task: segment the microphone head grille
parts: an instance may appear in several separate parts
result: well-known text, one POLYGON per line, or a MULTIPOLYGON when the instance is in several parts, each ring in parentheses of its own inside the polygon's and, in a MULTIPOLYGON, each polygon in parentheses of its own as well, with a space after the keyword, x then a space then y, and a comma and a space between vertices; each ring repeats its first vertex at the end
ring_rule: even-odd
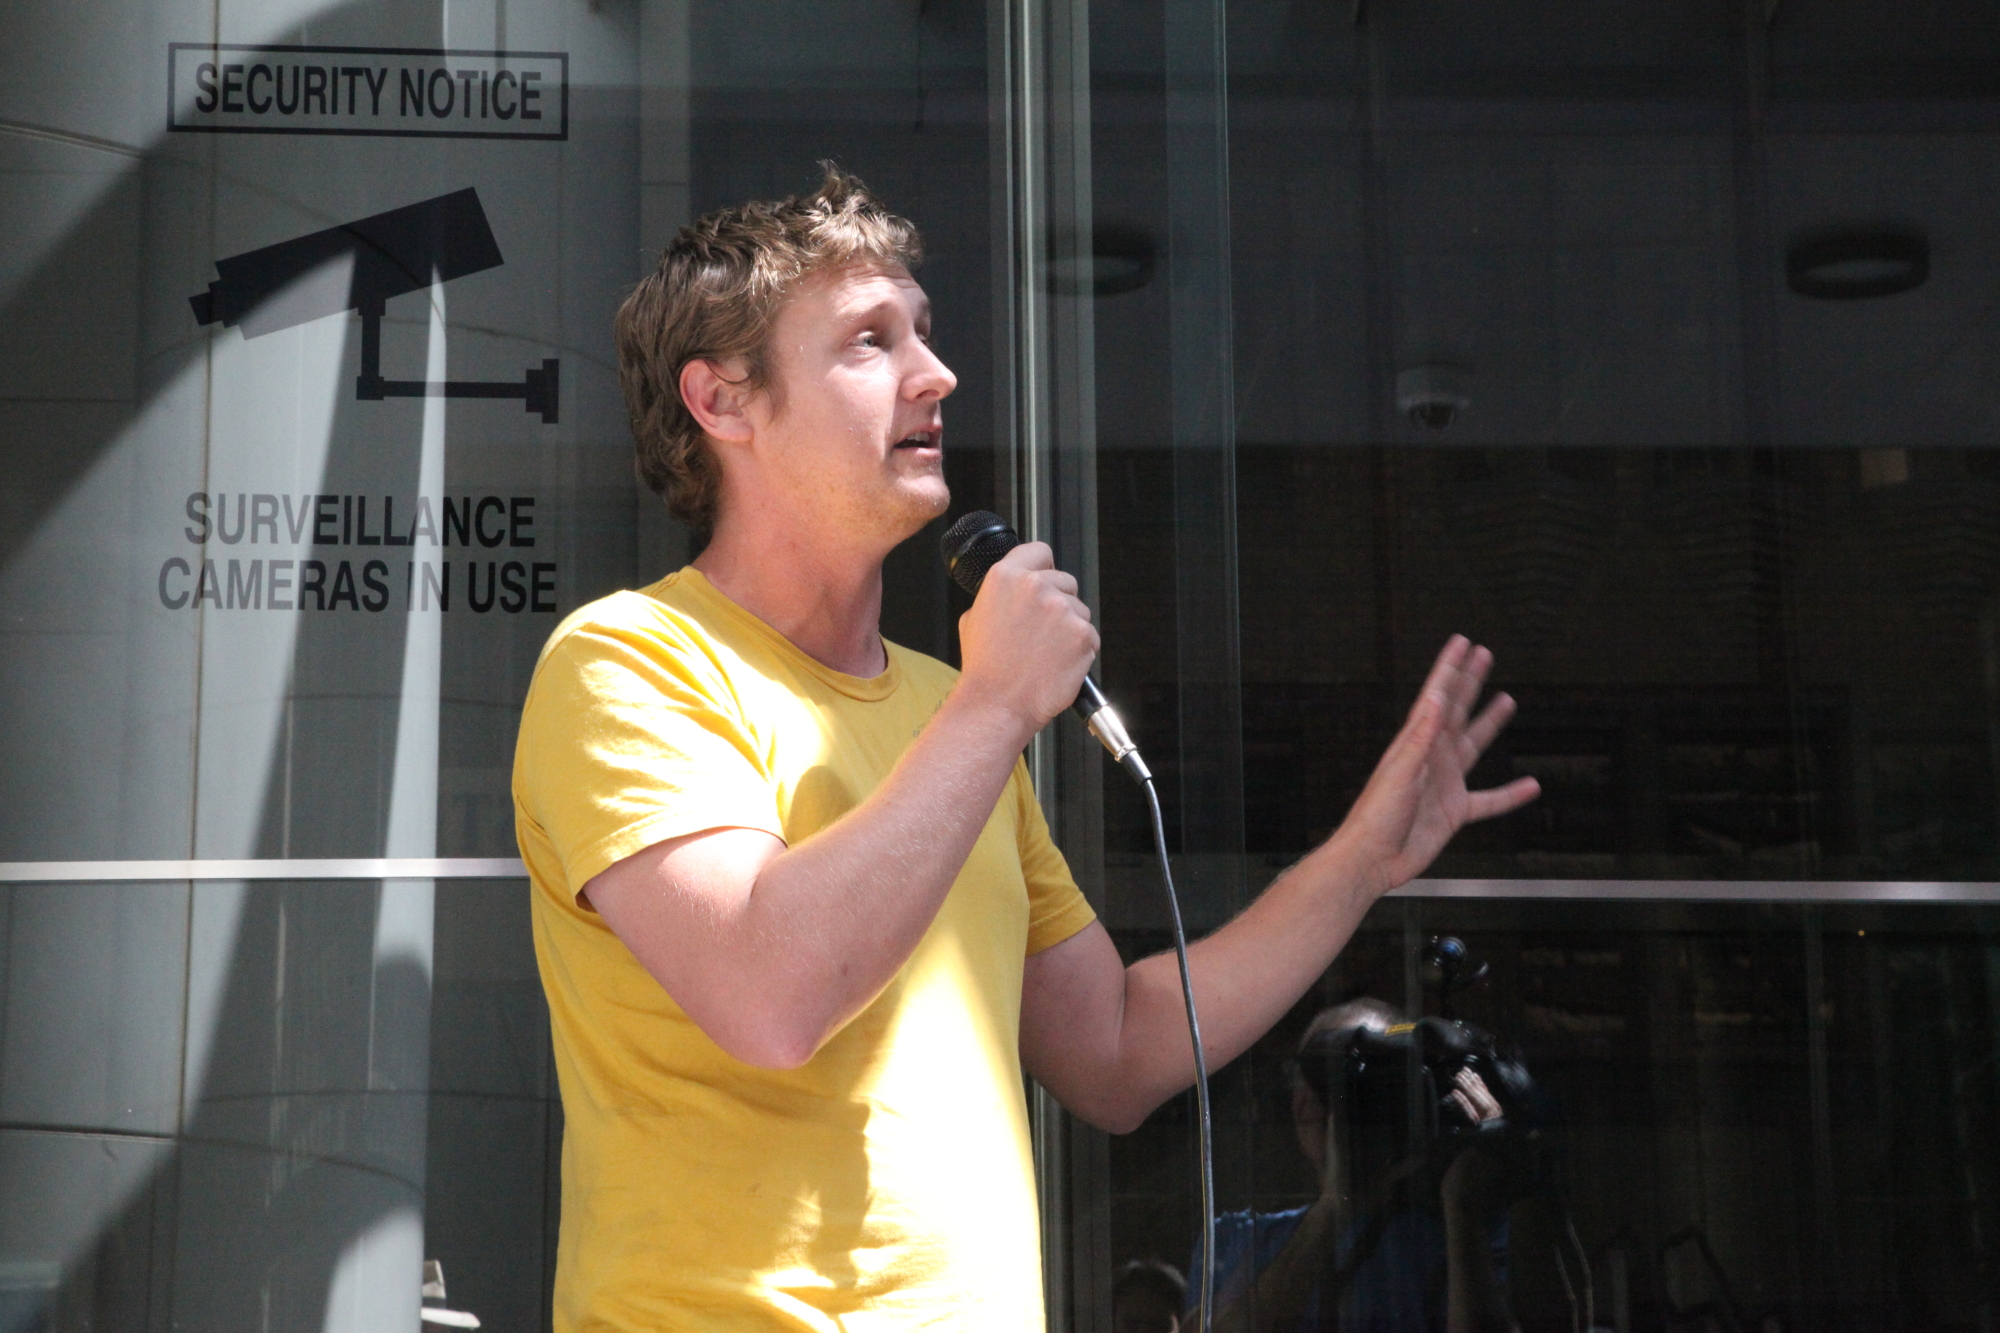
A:
POLYGON ((999 515, 986 511, 972 511, 962 516, 945 533, 941 542, 942 555, 953 580, 970 595, 976 596, 988 570, 1021 542, 1017 533, 999 515))

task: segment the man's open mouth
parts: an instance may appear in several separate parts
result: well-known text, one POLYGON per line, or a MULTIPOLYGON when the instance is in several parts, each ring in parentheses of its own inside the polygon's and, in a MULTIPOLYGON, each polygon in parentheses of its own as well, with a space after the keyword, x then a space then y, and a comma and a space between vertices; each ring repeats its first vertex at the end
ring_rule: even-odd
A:
POLYGON ((941 431, 919 431, 911 434, 898 442, 895 447, 899 449, 908 448, 937 448, 941 431))

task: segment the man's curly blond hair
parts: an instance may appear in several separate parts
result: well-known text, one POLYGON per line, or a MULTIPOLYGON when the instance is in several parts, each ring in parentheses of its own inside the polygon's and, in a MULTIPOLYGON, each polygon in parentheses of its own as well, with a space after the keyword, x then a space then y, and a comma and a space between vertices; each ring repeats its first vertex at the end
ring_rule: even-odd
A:
POLYGON ((769 388, 767 353, 772 326, 784 301, 800 280, 814 273, 857 263, 894 264, 913 270, 921 260, 921 239, 914 224, 885 210, 859 179, 824 161, 822 181, 814 192, 773 202, 751 202, 707 214, 682 230, 618 310, 615 323, 620 379, 636 444, 636 469, 642 482, 665 500, 673 515, 700 530, 713 528, 720 497, 721 472, 702 431, 680 397, 681 370, 692 360, 742 360, 747 372, 742 382, 755 391, 769 388))

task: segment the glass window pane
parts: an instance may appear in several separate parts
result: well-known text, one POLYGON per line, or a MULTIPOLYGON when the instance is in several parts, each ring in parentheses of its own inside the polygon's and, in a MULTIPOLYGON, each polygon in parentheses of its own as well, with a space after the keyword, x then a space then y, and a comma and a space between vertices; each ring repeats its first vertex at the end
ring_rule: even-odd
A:
MULTIPOLYGON (((1215 1079, 1224 1267, 1265 1279, 1264 1328, 1443 1327, 1453 1292, 1531 1327, 1915 1327, 1992 1318, 1984 1103, 1996 1000, 1988 980, 1993 924, 1984 908, 1839 904, 1852 896, 1989 899, 2000 869, 1994 729, 1997 585, 1984 531, 1996 423, 1983 383, 1996 346, 1987 303, 1996 48, 1977 6, 1944 6, 1907 25, 1861 6, 1175 4, 1151 7, 1092 5, 1097 216, 1163 242, 1158 279, 1096 303, 1103 678, 1161 777, 1189 915, 1212 930, 1340 822, 1448 634, 1489 644, 1520 713, 1473 774, 1479 786, 1533 774, 1544 794, 1522 813, 1464 831, 1406 901, 1386 900, 1284 1023, 1215 1079), (1289 1071, 1314 1016, 1356 998, 1476 1025, 1547 1097, 1516 1100, 1486 1159, 1409 1122, 1404 1079, 1310 1095, 1289 1071), (1201 338, 1222 347, 1233 393, 1223 491, 1191 491, 1183 382, 1201 338), (1221 219, 1176 156, 1194 127, 1227 135, 1221 219), (1453 996, 1426 981, 1425 949, 1457 937, 1485 976, 1453 996), (1227 303, 1192 302, 1189 235, 1227 252, 1227 303), (1304 1130, 1330 1103, 1354 1167, 1343 1177, 1304 1130), (1202 31, 1220 105, 1196 107, 1185 54, 1202 31), (1241 809, 1218 811, 1209 768, 1235 756, 1241 809), (1190 568, 1191 530, 1219 533, 1230 567, 1190 568), (1472 1209, 1480 1242, 1447 1264, 1447 1228, 1472 1209), (1191 675, 1223 642, 1235 653, 1233 677, 1191 675), (1925 1029, 1932 1056, 1905 1064, 1904 1024, 1925 1029)), ((1138 1259, 1189 1269, 1197 1228, 1188 1097, 1106 1146, 1107 1272, 1138 1259)), ((1143 800, 1106 775, 1106 918, 1128 959, 1168 944, 1143 800)))

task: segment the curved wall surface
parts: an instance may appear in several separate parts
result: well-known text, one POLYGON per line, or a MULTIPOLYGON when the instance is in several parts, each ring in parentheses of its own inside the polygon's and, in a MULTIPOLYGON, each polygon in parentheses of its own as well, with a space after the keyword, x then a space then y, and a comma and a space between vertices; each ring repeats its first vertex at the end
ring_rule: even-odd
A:
MULTIPOLYGON (((99 2, 0 14, 0 529, 0 862, 511 856, 512 715, 539 646, 562 612, 632 578, 639 521, 607 318, 640 265, 639 9, 577 0, 262 4, 99 2)), ((0 1327, 416 1329, 427 1217, 519 1209, 518 1224, 454 1266, 497 1314, 537 1323, 551 1088, 518 884, 368 880, 0 883, 0 1327), (437 1198, 435 1153, 523 1155, 513 1197, 437 1198)))

